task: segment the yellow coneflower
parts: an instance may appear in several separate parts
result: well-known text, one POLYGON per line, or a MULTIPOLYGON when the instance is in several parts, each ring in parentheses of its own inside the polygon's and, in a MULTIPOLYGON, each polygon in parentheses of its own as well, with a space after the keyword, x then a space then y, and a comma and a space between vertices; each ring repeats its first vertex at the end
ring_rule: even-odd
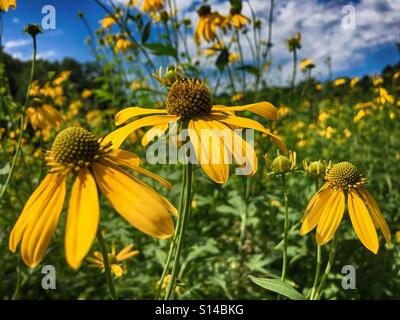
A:
POLYGON ((148 12, 153 13, 161 11, 164 7, 164 0, 144 0, 141 9, 141 11, 144 13, 148 12))
POLYGON ((381 87, 377 89, 378 95, 379 95, 376 99, 378 103, 382 104, 382 105, 386 103, 393 104, 394 104, 394 98, 393 96, 389 94, 387 90, 381 87))
MULTIPOLYGON (((241 166, 244 161, 251 166, 251 175, 257 171, 257 159, 253 148, 236 133, 231 128, 250 128, 269 135, 282 151, 286 150, 285 145, 280 137, 274 134, 259 122, 243 117, 239 117, 235 113, 241 111, 248 111, 270 120, 277 120, 278 116, 277 109, 268 102, 262 102, 241 106, 230 107, 212 104, 212 96, 207 86, 202 80, 182 79, 175 82, 171 87, 167 96, 165 109, 148 109, 137 107, 126 108, 116 115, 116 125, 121 125, 133 118, 143 115, 152 115, 134 121, 114 131, 105 138, 105 142, 111 142, 117 149, 130 133, 140 128, 148 126, 154 127, 149 131, 149 137, 154 137, 154 132, 165 132, 168 128, 168 122, 183 121, 188 121, 189 136, 196 156, 204 172, 214 181, 218 183, 223 183, 227 181, 229 174, 229 165, 223 161, 213 164, 211 158, 217 155, 226 159, 226 152, 232 155, 234 159, 241 166), (215 141, 211 144, 201 140, 211 138, 215 141)), ((146 144, 150 141, 145 139, 142 143, 146 144)))
MULTIPOLYGON (((110 267, 113 274, 117 277, 123 276, 127 272, 127 268, 121 264, 121 262, 139 254, 139 250, 132 250, 135 245, 131 244, 123 248, 120 252, 116 253, 115 243, 113 241, 111 248, 111 252, 108 256, 110 267)), ((89 267, 96 268, 103 270, 105 269, 103 257, 102 253, 98 251, 94 251, 93 257, 88 257, 87 260, 89 263, 89 267)))
POLYGON ((294 50, 301 49, 301 39, 302 37, 300 32, 298 32, 295 36, 285 39, 285 44, 290 52, 293 52, 294 50))
POLYGON ((133 43, 129 40, 123 37, 119 37, 116 42, 114 48, 114 52, 117 53, 121 52, 123 53, 130 49, 134 47, 133 43))
POLYGON ((346 79, 344 78, 340 78, 336 79, 333 83, 334 88, 335 87, 339 87, 345 85, 346 83, 346 79))
POLYGON ((166 181, 151 172, 139 167, 139 158, 134 154, 118 149, 112 150, 109 144, 104 144, 88 131, 79 127, 69 127, 58 134, 51 149, 47 152, 46 160, 50 168, 49 172, 27 201, 24 208, 11 233, 9 241, 9 248, 14 253, 21 241, 21 258, 29 267, 36 267, 42 259, 58 222, 66 196, 67 180, 71 174, 74 180, 71 193, 66 224, 65 242, 66 258, 69 265, 75 270, 79 268, 82 261, 90 249, 96 234, 100 218, 98 188, 118 213, 132 225, 146 234, 162 239, 170 237, 174 232, 174 226, 170 213, 177 214, 176 209, 164 198, 146 184, 124 171, 121 167, 126 167, 155 179, 167 187, 171 187, 166 181))
POLYGON ((25 122, 24 127, 26 127, 29 122, 34 130, 41 130, 49 127, 54 128, 59 128, 63 121, 64 121, 64 117, 61 112, 56 109, 48 104, 42 104, 37 106, 31 106, 27 108, 25 116, 25 122))
POLYGON ((353 78, 350 82, 350 87, 352 88, 357 85, 360 81, 361 80, 360 77, 357 77, 353 78))
POLYGON ((194 38, 196 43, 199 45, 202 37, 205 41, 210 42, 215 40, 217 35, 217 27, 220 27, 225 32, 226 18, 217 12, 212 12, 210 5, 202 5, 198 10, 199 20, 196 29, 194 38))
POLYGON ((69 79, 72 73, 70 72, 72 71, 62 71, 53 81, 53 85, 55 86, 59 86, 64 82, 69 79))
POLYGON ((336 232, 342 219, 345 208, 345 198, 347 197, 348 210, 352 224, 357 235, 360 240, 366 248, 376 254, 379 248, 379 243, 376 228, 381 229, 387 243, 391 243, 391 236, 389 228, 381 212, 377 203, 373 197, 364 187, 367 181, 353 164, 346 162, 340 162, 330 168, 324 178, 325 183, 320 189, 312 198, 307 207, 300 233, 303 235, 308 233, 317 227, 316 236, 316 240, 319 246, 325 244, 331 240, 336 232))
POLYGON ((13 9, 17 8, 16 7, 16 0, 0 0, 0 10, 3 11, 7 12, 10 6, 13 9))
POLYGON ((111 28, 117 21, 116 21, 114 16, 106 16, 104 19, 100 20, 100 25, 101 23, 102 28, 107 29, 111 28))
POLYGON ((237 30, 239 30, 243 28, 252 21, 247 17, 241 14, 241 5, 240 7, 232 6, 230 10, 230 13, 227 18, 227 22, 231 25, 237 30))
POLYGON ((315 68, 315 64, 313 60, 311 59, 303 59, 300 63, 299 65, 301 70, 304 71, 309 70, 313 68, 315 68))

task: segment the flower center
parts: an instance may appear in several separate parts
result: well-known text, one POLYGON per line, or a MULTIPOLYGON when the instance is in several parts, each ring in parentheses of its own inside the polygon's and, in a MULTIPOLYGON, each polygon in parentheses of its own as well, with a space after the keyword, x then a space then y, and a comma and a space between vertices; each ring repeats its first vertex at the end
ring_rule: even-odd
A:
POLYGON ((348 187, 358 185, 363 183, 363 180, 359 171, 354 165, 348 162, 341 162, 334 165, 325 176, 325 180, 331 182, 340 187, 348 187))
POLYGON ((100 145, 94 135, 85 129, 78 127, 70 127, 60 132, 56 137, 51 149, 52 158, 58 163, 64 165, 75 165, 77 164, 91 162, 99 152, 100 148, 100 145))
POLYGON ((171 87, 167 96, 166 105, 167 113, 171 115, 178 115, 186 118, 190 118, 204 114, 210 113, 212 106, 212 98, 209 90, 205 83, 201 80, 184 79, 176 81, 171 87))
POLYGON ((199 16, 202 17, 209 15, 211 12, 211 7, 208 5, 202 5, 197 11, 199 16))

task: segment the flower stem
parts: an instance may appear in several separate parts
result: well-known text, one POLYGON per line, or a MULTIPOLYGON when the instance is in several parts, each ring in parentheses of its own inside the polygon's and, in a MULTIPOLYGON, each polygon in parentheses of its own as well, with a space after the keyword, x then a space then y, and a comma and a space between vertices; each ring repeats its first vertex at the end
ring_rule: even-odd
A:
POLYGON ((24 130, 25 114, 29 101, 29 97, 31 86, 35 72, 36 63, 37 43, 36 36, 32 36, 33 42, 33 48, 31 68, 29 81, 26 93, 25 100, 21 115, 20 124, 20 130, 17 144, 15 154, 12 161, 11 166, 3 187, 0 191, 0 199, 2 198, 10 182, 16 163, 18 159, 22 143, 23 133, 24 130))
POLYGON ((322 275, 320 283, 313 298, 313 300, 319 300, 321 297, 324 288, 325 282, 329 274, 334 261, 337 246, 338 238, 335 234, 333 241, 331 248, 331 249, 328 262, 326 266, 324 274, 322 275))
POLYGON ((171 278, 167 288, 164 300, 170 300, 175 289, 176 283, 176 279, 179 272, 179 262, 183 244, 184 235, 187 224, 191 202, 192 182, 192 165, 189 161, 185 166, 186 173, 185 190, 185 195, 183 207, 183 212, 180 213, 179 220, 182 220, 177 231, 176 247, 176 251, 173 263, 171 278))
POLYGON ((317 245, 317 260, 315 276, 313 285, 310 296, 310 301, 311 299, 312 301, 315 296, 320 276, 321 264, 322 264, 321 255, 321 246, 319 245, 317 245))
POLYGON ((294 87, 296 78, 297 66, 297 52, 296 48, 294 48, 293 53, 293 69, 292 73, 291 88, 293 91, 294 87))
MULTIPOLYGON (((284 220, 284 229, 283 250, 283 260, 282 265, 281 280, 283 283, 286 279, 287 269, 287 257, 288 235, 289 228, 288 215, 288 206, 289 202, 288 197, 288 191, 285 174, 283 173, 281 177, 282 177, 282 183, 284 191, 284 201, 285 205, 284 220)), ((278 299, 282 298, 280 297, 282 296, 278 295, 278 299)))
POLYGON ((99 227, 99 229, 97 233, 97 239, 99 243, 100 249, 103 257, 103 261, 104 265, 106 278, 112 300, 118 300, 115 285, 114 283, 110 265, 107 248, 102 234, 99 227))
MULTIPOLYGON (((178 236, 178 233, 181 227, 181 225, 182 219, 178 218, 177 224, 174 236, 170 244, 170 246, 166 261, 164 267, 163 272, 159 281, 154 300, 158 300, 161 292, 162 287, 165 277, 168 273, 172 257, 174 252, 175 252, 176 246, 176 240, 178 236)), ((182 212, 183 209, 185 190, 187 178, 187 171, 185 166, 183 167, 182 178, 182 183, 180 196, 179 207, 179 212, 182 212)))

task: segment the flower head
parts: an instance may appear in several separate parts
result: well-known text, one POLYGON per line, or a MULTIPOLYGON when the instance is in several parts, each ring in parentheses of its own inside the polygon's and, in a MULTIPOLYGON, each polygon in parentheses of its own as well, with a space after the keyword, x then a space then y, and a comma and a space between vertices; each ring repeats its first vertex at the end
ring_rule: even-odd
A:
POLYGON ((176 210, 168 201, 139 179, 127 173, 122 167, 127 167, 138 173, 144 174, 158 181, 167 187, 171 187, 167 182, 151 172, 139 167, 139 159, 136 155, 129 152, 117 149, 111 149, 111 144, 105 144, 88 131, 79 127, 69 127, 58 134, 51 149, 47 152, 46 159, 47 163, 50 168, 49 172, 27 201, 24 208, 11 233, 9 241, 9 247, 14 253, 21 242, 21 255, 24 262, 30 267, 34 267, 42 260, 60 216, 66 195, 68 177, 73 176, 73 182, 67 217, 65 239, 66 260, 73 269, 78 269, 82 261, 90 249, 96 234, 100 218, 98 188, 119 214, 131 224, 144 233, 162 239, 170 237, 174 232, 174 226, 170 214, 176 214, 176 210))
POLYGON ((229 174, 229 163, 225 160, 230 154, 239 166, 249 165, 248 175, 254 174, 257 169, 257 159, 253 147, 239 136, 233 129, 253 129, 269 135, 282 151, 286 150, 285 145, 280 137, 274 134, 257 121, 237 116, 235 112, 249 111, 263 118, 277 121, 278 115, 277 109, 268 102, 262 102, 241 106, 229 107, 221 105, 213 105, 213 98, 205 82, 199 79, 182 79, 173 83, 167 95, 165 109, 146 109, 138 107, 125 108, 116 115, 116 125, 127 124, 108 135, 104 141, 112 143, 117 149, 131 133, 143 127, 148 126, 152 127, 143 138, 142 142, 145 146, 156 136, 164 133, 168 130, 170 122, 180 122, 187 126, 190 141, 196 158, 207 175, 214 181, 218 183, 223 183, 227 181, 229 174), (149 114, 149 116, 127 123, 130 119, 149 114))
POLYGON ((16 0, 0 0, 0 11, 2 11, 7 12, 10 7, 13 9, 17 8, 16 7, 16 0))
POLYGON ((242 5, 240 4, 239 6, 235 5, 231 6, 230 13, 227 18, 228 23, 233 26, 236 30, 239 30, 243 28, 248 24, 249 24, 251 20, 247 17, 243 15, 242 16, 241 10, 242 12, 242 5))
POLYGON ((357 235, 360 240, 366 248, 376 254, 379 248, 379 243, 376 228, 381 230, 387 243, 391 243, 391 236, 389 228, 381 212, 377 203, 373 197, 364 187, 367 181, 356 167, 352 164, 348 162, 341 162, 334 165, 329 169, 324 178, 325 183, 317 193, 313 196, 308 205, 305 213, 300 233, 303 235, 311 231, 317 227, 316 240, 319 245, 323 245, 331 240, 336 232, 343 217, 345 206, 345 200, 347 196, 348 210, 352 224, 357 235))
POLYGON ((298 49, 301 49, 301 34, 299 31, 295 36, 287 38, 285 41, 285 43, 289 51, 292 52, 298 49))
POLYGON ((226 29, 226 17, 223 16, 216 12, 211 11, 211 7, 208 5, 203 5, 197 10, 199 17, 199 21, 197 25, 194 38, 196 43, 199 45, 202 37, 205 41, 210 42, 215 40, 217 36, 217 27, 221 28, 225 33, 226 29))
POLYGON ((152 13, 155 13, 161 11, 164 7, 164 0, 144 0, 142 5, 141 10, 144 13, 148 12, 152 13))
POLYGON ((313 60, 309 59, 303 59, 300 63, 300 69, 303 71, 311 70, 311 69, 315 68, 315 64, 313 60))
MULTIPOLYGON (((121 262, 135 256, 139 254, 139 250, 132 250, 134 246, 133 243, 127 246, 117 253, 115 243, 113 242, 111 247, 111 251, 108 255, 109 262, 112 273, 117 277, 120 277, 127 273, 127 268, 121 262)), ((87 260, 89 263, 89 267, 96 268, 103 270, 105 269, 103 256, 100 251, 95 251, 92 257, 88 257, 87 260)))

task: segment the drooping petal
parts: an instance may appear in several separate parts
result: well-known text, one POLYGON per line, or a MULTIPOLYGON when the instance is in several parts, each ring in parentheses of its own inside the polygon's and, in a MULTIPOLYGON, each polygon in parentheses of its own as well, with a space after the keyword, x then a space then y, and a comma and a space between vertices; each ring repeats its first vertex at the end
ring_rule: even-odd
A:
MULTIPOLYGON (((40 195, 34 193, 31 197, 35 198, 32 202, 28 201, 26 208, 16 224, 10 238, 10 249, 14 251, 19 241, 21 240, 21 255, 24 262, 32 268, 39 264, 42 259, 50 241, 52 235, 56 227, 63 207, 66 191, 66 176, 62 175, 58 175, 55 173, 51 173, 49 182, 44 188, 40 195)), ((38 189, 42 187, 40 185, 38 189)))
POLYGON ((131 118, 143 115, 154 114, 166 114, 166 109, 150 109, 138 107, 130 107, 122 110, 117 113, 115 117, 115 125, 119 126, 120 125, 124 123, 131 118))
POLYGON ((248 111, 256 114, 267 119, 274 121, 278 119, 278 112, 277 108, 270 103, 268 102, 260 102, 258 103, 250 104, 242 106, 234 106, 232 107, 220 105, 214 105, 212 109, 212 111, 232 112, 241 111, 248 111))
POLYGON ((61 112, 60 112, 50 105, 46 104, 45 104, 39 109, 41 109, 47 122, 53 127, 55 127, 55 128, 60 126, 64 120, 64 118, 61 112))
POLYGON ((164 203, 168 200, 160 201, 160 196, 154 190, 149 187, 143 187, 143 183, 140 183, 139 180, 114 167, 98 163, 94 163, 93 168, 95 179, 101 191, 117 212, 131 224, 141 231, 156 238, 164 239, 173 235, 174 231, 174 225, 169 213, 169 207, 164 203))
POLYGON ((206 174, 214 181, 221 184, 225 183, 229 176, 229 164, 224 160, 229 158, 220 137, 217 129, 212 126, 213 121, 207 121, 200 118, 196 118, 189 121, 189 135, 192 146, 200 165, 206 174), (212 141, 210 144, 210 137, 212 141))
POLYGON ((168 128, 168 124, 165 124, 161 125, 155 126, 147 131, 144 135, 141 142, 143 146, 147 146, 156 136, 160 136, 164 134, 168 128))
POLYGON ((179 120, 180 118, 179 116, 167 115, 159 115, 155 116, 151 116, 134 121, 114 131, 109 134, 103 139, 102 144, 112 143, 112 147, 114 150, 119 148, 123 142, 131 133, 140 128, 148 126, 154 126, 158 125, 167 124, 170 122, 174 122, 179 120))
POLYGON ((140 157, 133 153, 125 150, 119 149, 115 150, 113 150, 108 158, 112 159, 112 161, 117 162, 119 163, 117 164, 123 165, 127 167, 136 167, 140 165, 140 161, 141 161, 140 157))
POLYGON ((359 191, 362 195, 363 196, 371 216, 373 222, 375 226, 381 230, 387 243, 391 243, 391 235, 390 230, 380 209, 376 201, 372 195, 364 188, 359 188, 359 191))
POLYGON ((331 192, 330 198, 328 202, 324 207, 319 221, 316 234, 316 238, 318 245, 322 245, 330 241, 333 237, 342 219, 344 212, 345 203, 345 199, 344 192, 340 189, 333 189, 331 192))
POLYGON ((286 152, 287 150, 286 146, 283 141, 280 137, 274 134, 269 130, 265 128, 262 124, 254 120, 242 117, 238 117, 233 115, 228 115, 224 116, 218 115, 213 115, 213 119, 214 119, 227 124, 242 128, 248 128, 256 130, 265 133, 270 136, 277 145, 281 151, 286 152))
POLYGON ((87 168, 83 168, 79 172, 74 182, 71 193, 66 226, 65 241, 66 259, 69 265, 75 270, 79 268, 83 260, 89 251, 95 238, 99 223, 100 213, 98 196, 96 183, 92 175, 87 168))
MULTIPOLYGON (((238 134, 228 126, 218 121, 214 121, 213 126, 219 130, 219 133, 223 139, 224 145, 227 150, 233 157, 238 166, 243 167, 248 167, 249 171, 248 175, 253 175, 257 171, 258 165, 258 159, 253 147, 238 134)), ((209 120, 212 120, 212 117, 205 117, 209 120)))
POLYGON ((131 244, 122 249, 116 256, 116 260, 118 261, 122 261, 127 259, 138 254, 139 254, 139 250, 135 250, 131 251, 134 245, 132 244, 131 244))
POLYGON ((324 188, 323 190, 315 194, 310 201, 307 207, 305 212, 303 221, 300 232, 301 235, 305 235, 314 229, 318 224, 321 218, 321 216, 329 202, 330 198, 332 194, 332 189, 328 188, 324 188))
POLYGON ((371 251, 376 254, 379 248, 379 243, 375 227, 372 220, 368 210, 365 205, 363 200, 357 191, 351 188, 349 193, 348 200, 348 209, 351 221, 355 231, 358 237, 367 249, 371 251))

